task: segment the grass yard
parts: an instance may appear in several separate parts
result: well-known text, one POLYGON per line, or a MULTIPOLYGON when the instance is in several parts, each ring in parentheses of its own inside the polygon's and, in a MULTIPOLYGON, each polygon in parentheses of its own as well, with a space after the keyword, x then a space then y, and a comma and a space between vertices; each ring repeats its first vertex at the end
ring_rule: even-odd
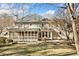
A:
POLYGON ((74 46, 70 46, 66 44, 63 44, 59 45, 58 43, 58 45, 50 43, 42 43, 40 44, 28 44, 30 45, 24 44, 14 44, 9 46, 1 47, 0 48, 0 55, 3 56, 55 56, 68 55, 76 54, 76 50, 75 50, 74 46))

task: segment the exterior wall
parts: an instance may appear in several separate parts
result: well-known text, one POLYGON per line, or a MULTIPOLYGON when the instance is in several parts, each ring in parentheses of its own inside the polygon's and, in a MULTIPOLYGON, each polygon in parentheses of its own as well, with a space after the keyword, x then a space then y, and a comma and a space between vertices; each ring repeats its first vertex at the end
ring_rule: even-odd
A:
POLYGON ((52 39, 52 35, 53 37, 52 33, 53 32, 49 30, 49 25, 50 26, 48 23, 42 23, 44 24, 39 23, 41 24, 35 23, 36 24, 32 23, 34 24, 28 23, 30 24, 24 24, 18 23, 17 25, 16 23, 16 27, 19 29, 21 28, 25 29, 23 28, 33 29, 30 31, 26 30, 22 31, 10 31, 9 34, 10 32, 9 38, 13 40, 14 41, 20 42, 24 42, 37 41, 40 39, 42 40, 45 36, 47 39, 52 39), (37 28, 41 30, 35 31, 34 28, 36 29, 37 28), (44 28, 47 28, 48 30, 44 30, 44 28), (34 31, 33 32, 33 30, 34 30, 34 31), (42 32, 42 30, 43 30, 43 31, 42 32), (35 32, 36 32, 36 33, 35 34, 35 32), (39 33, 40 33, 40 34, 39 35, 39 33))
POLYGON ((38 32, 34 32, 30 31, 32 32, 10 32, 10 39, 11 39, 16 42, 16 41, 19 42, 17 41, 22 42, 27 42, 34 41, 38 41, 38 32))
POLYGON ((19 23, 15 25, 16 27, 21 28, 50 28, 51 26, 47 23, 19 23))
POLYGON ((53 37, 52 32, 53 31, 41 31, 39 34, 39 39, 41 40, 45 38, 49 40, 52 40, 52 35, 53 37))
POLYGON ((38 25, 34 24, 32 24, 28 27, 31 28, 40 28, 42 26, 38 24, 36 24, 38 25))
POLYGON ((19 28, 25 28, 23 27, 28 28, 26 27, 31 28, 41 28, 43 26, 40 24, 16 24, 15 26, 19 28))
POLYGON ((19 31, 21 32, 10 32, 10 39, 11 39, 16 42, 32 42, 37 41, 35 42, 39 41, 40 38, 42 42, 43 38, 48 38, 46 39, 52 40, 52 31, 40 31, 42 32, 36 31, 31 31, 23 32, 19 31), (40 33, 40 34, 39 35, 39 33, 40 33))

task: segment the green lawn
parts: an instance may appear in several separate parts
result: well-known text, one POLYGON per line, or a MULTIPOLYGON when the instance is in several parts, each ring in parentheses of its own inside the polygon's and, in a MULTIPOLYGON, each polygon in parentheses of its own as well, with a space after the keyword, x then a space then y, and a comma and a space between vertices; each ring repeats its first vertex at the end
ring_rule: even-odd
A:
POLYGON ((75 51, 74 46, 70 46, 66 44, 60 44, 62 45, 59 44, 57 45, 50 43, 45 44, 47 43, 42 43, 40 44, 28 44, 30 45, 24 44, 14 44, 9 46, 1 47, 0 48, 0 55, 3 56, 10 56, 8 55, 12 56, 10 55, 17 56, 48 56, 61 55, 69 55, 76 54, 76 49, 75 51))

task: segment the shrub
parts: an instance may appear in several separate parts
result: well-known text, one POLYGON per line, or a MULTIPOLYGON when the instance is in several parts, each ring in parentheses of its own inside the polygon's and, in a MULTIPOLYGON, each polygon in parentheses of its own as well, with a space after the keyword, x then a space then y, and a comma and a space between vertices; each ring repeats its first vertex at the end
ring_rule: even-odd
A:
POLYGON ((4 37, 0 37, 0 46, 7 45, 8 45, 8 44, 13 42, 14 41, 4 37))

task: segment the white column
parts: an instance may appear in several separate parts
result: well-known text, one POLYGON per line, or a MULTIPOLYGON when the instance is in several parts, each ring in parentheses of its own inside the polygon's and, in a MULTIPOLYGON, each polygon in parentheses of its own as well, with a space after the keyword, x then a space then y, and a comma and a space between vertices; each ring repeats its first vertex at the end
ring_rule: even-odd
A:
POLYGON ((21 42, 23 40, 23 36, 21 31, 21 42))
POLYGON ((10 38, 10 30, 9 32, 9 40, 10 38))
POLYGON ((17 39, 19 42, 19 32, 17 32, 17 39))
POLYGON ((25 36, 26 42, 27 40, 27 33, 26 31, 25 36))
POLYGON ((20 40, 20 36, 18 31, 17 34, 18 32, 18 42, 20 40))
POLYGON ((20 34, 19 40, 21 40, 21 31, 20 34))
POLYGON ((13 33, 13 36, 12 36, 14 40, 14 33, 13 31, 12 35, 13 33))
POLYGON ((50 36, 52 40, 52 32, 50 32, 50 36))

